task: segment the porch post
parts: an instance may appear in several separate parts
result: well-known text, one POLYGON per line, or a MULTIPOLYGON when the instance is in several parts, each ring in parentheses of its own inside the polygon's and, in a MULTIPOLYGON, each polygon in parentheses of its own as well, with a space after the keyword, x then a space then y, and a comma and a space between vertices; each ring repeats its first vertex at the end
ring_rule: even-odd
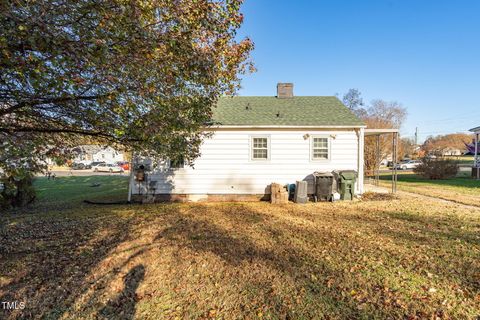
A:
POLYGON ((396 193, 397 187, 397 149, 398 135, 395 131, 392 135, 392 160, 393 164, 392 173, 392 193, 396 193))
POLYGON ((359 133, 358 142, 358 185, 359 193, 363 195, 364 189, 364 142, 365 130, 364 128, 360 128, 359 133))
POLYGON ((379 179, 380 161, 380 134, 376 135, 376 149, 375 154, 376 152, 375 159, 375 185, 378 186, 379 184, 379 179))
POLYGON ((475 144, 474 161, 474 165, 476 172, 476 178, 479 179, 480 177, 480 170, 478 167, 479 162, 478 155, 478 141, 479 133, 477 132, 475 132, 475 144))

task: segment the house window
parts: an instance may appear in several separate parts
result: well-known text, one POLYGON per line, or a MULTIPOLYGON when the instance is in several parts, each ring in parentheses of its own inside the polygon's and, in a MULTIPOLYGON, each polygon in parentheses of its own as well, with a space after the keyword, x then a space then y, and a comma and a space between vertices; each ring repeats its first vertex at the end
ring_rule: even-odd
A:
POLYGON ((327 137, 312 137, 312 143, 311 148, 312 160, 328 160, 330 157, 329 152, 330 154, 329 145, 329 138, 327 137))
POLYGON ((251 152, 252 157, 251 155, 252 160, 268 160, 270 155, 269 144, 269 137, 265 136, 261 137, 252 137, 251 142, 252 151, 251 152))

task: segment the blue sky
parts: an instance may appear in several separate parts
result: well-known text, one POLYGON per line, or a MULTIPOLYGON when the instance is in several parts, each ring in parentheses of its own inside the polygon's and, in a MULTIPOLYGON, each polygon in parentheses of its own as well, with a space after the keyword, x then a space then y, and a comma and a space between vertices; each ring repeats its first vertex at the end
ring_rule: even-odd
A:
POLYGON ((324 95, 343 94, 350 88, 357 88, 362 92, 365 102, 377 98, 401 103, 408 109, 408 118, 402 129, 402 136, 412 136, 418 126, 420 141, 431 135, 465 131, 480 124, 480 18, 480 1, 472 0, 445 1, 441 0, 333 0, 325 1, 245 0, 242 10, 245 18, 239 37, 248 36, 256 43, 253 58, 258 71, 244 77, 239 95, 275 95, 276 82, 293 82, 295 95, 324 95))

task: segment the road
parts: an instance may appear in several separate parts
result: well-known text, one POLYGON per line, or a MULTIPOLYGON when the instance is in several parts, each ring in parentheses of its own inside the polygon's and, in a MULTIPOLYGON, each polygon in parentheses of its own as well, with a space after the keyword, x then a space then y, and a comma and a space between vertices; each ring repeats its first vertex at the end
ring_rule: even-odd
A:
MULTIPOLYGON (((67 170, 51 170, 52 174, 55 174, 56 177, 77 176, 125 176, 129 176, 129 171, 125 171, 124 173, 120 173, 98 172, 94 172, 90 169, 80 170, 71 170, 65 169, 67 170)), ((42 176, 43 174, 39 175, 42 176)))
MULTIPOLYGON (((112 175, 119 176, 129 176, 129 171, 125 171, 124 173, 120 173, 98 172, 94 172, 90 169, 80 170, 58 169, 50 171, 58 177, 73 176, 103 176, 107 175, 108 176, 112 175)), ((466 167, 467 166, 460 166, 459 171, 462 172, 470 172, 471 168, 470 166, 466 167)), ((397 170, 398 173, 410 173, 414 171, 411 168, 406 170, 397 170)), ((390 173, 393 171, 390 169, 381 168, 383 169, 379 169, 380 173, 390 173)))

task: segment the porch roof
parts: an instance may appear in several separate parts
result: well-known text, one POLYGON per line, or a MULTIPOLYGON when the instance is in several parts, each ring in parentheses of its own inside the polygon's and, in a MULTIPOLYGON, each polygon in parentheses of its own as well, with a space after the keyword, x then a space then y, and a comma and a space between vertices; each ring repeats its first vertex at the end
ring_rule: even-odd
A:
POLYGON ((380 129, 372 128, 366 128, 364 132, 365 136, 369 136, 386 134, 393 133, 399 133, 399 129, 393 128, 384 128, 380 129))

